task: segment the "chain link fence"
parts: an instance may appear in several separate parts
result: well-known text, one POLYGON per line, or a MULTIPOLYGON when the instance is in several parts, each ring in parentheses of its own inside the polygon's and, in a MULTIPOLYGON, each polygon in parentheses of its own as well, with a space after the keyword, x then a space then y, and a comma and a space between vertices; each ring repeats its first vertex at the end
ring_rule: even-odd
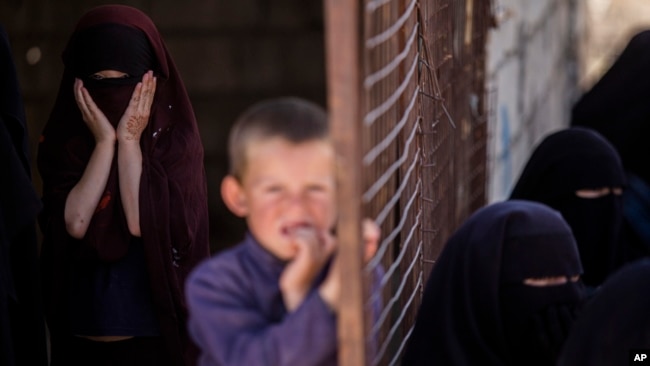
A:
POLYGON ((341 161, 339 202, 342 213, 339 224, 341 270, 344 275, 342 308, 339 318, 340 365, 398 365, 413 325, 426 279, 447 238, 462 220, 485 203, 487 122, 488 106, 485 89, 485 48, 487 31, 491 23, 491 2, 470 0, 371 0, 359 1, 325 0, 329 106, 334 138, 341 161), (363 216, 372 218, 382 227, 382 237, 377 253, 369 263, 363 263, 359 244, 360 231, 356 226, 363 216), (384 271, 379 291, 370 291, 371 276, 379 265, 384 271), (379 315, 369 311, 378 299, 383 305, 379 315))

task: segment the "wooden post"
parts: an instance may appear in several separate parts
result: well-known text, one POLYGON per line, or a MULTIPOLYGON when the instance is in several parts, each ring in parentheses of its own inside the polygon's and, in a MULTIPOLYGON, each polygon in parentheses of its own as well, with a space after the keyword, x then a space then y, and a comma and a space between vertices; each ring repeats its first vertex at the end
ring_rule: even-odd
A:
POLYGON ((361 141, 360 134, 363 108, 361 94, 362 55, 360 53, 361 22, 359 0, 325 0, 325 32, 328 105, 331 131, 338 157, 338 211, 339 215, 337 228, 339 269, 342 274, 340 309, 338 313, 338 354, 340 366, 358 366, 368 364, 365 348, 364 284, 362 275, 363 263, 361 232, 361 191, 362 187, 361 164, 361 141))

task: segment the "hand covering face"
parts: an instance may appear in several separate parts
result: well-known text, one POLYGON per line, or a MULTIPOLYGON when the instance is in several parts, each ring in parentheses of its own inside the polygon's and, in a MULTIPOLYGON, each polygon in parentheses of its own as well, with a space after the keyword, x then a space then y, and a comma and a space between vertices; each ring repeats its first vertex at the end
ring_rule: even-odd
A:
POLYGON ((194 113, 183 83, 171 57, 151 19, 137 9, 120 5, 107 5, 93 8, 81 18, 63 54, 64 71, 57 99, 42 135, 38 153, 38 167, 44 183, 43 201, 45 206, 40 221, 44 236, 43 263, 49 321, 53 332, 65 331, 67 323, 65 301, 68 261, 92 258, 109 262, 121 258, 126 252, 131 239, 119 197, 119 188, 114 160, 105 190, 83 240, 74 240, 66 231, 63 214, 67 195, 82 176, 94 147, 93 137, 83 120, 73 94, 73 84, 76 77, 86 82, 91 95, 113 124, 120 118, 136 83, 148 68, 152 68, 158 81, 148 124, 141 137, 142 169, 139 194, 140 226, 154 302, 163 335, 175 362, 179 365, 185 355, 189 365, 193 358, 186 353, 189 347, 184 321, 186 314, 182 288, 186 276, 196 263, 209 255, 207 195, 202 146, 194 113), (90 80, 92 74, 105 68, 126 72, 128 78, 113 80, 90 80))

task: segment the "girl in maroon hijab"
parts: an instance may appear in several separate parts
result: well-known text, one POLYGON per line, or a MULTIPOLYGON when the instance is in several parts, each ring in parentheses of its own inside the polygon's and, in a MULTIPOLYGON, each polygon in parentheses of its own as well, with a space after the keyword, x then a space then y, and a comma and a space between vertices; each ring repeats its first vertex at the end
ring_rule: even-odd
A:
POLYGON ((186 313, 182 288, 186 275, 196 263, 209 255, 206 182, 203 164, 203 151, 194 114, 180 76, 153 22, 142 12, 128 6, 110 5, 94 8, 81 18, 63 54, 64 71, 57 99, 41 138, 37 161, 43 181, 43 211, 40 222, 44 236, 42 260, 47 321, 51 332, 52 365, 189 365, 194 363, 195 350, 186 336, 185 325, 186 313))

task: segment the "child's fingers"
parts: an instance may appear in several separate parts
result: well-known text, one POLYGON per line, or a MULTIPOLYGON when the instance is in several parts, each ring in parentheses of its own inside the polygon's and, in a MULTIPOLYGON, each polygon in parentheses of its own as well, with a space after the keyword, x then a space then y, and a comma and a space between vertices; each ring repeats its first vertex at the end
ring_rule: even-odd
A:
POLYGON ((313 229, 309 228, 299 228, 294 230, 291 234, 293 243, 298 246, 311 256, 317 255, 320 245, 316 233, 313 229))
POLYGON ((140 115, 147 116, 149 115, 155 91, 156 79, 153 75, 153 71, 148 71, 143 77, 143 85, 140 102, 138 106, 138 111, 140 115))
POLYGON ((129 102, 129 104, 128 108, 135 112, 137 112, 139 107, 140 102, 142 93, 143 84, 144 83, 141 82, 137 83, 132 94, 132 96, 129 102))
POLYGON ((364 219, 362 223, 362 232, 364 243, 364 259, 367 263, 375 254, 378 248, 379 238, 380 240, 381 231, 378 225, 373 221, 369 219, 364 219))
POLYGON ((96 112, 97 112, 98 108, 88 91, 88 90, 82 87, 81 90, 82 95, 84 103, 87 108, 87 110, 91 116, 95 116, 96 112))
POLYGON ((77 79, 75 79, 74 88, 74 93, 75 99, 80 110, 83 116, 86 118, 89 116, 89 112, 82 91, 83 85, 81 80, 77 79))
POLYGON ((336 250, 337 246, 337 242, 335 237, 331 234, 329 230, 324 230, 322 233, 321 238, 323 245, 322 245, 324 253, 329 257, 336 250))
POLYGON ((143 75, 142 80, 139 84, 141 84, 140 92, 138 97, 138 101, 136 110, 139 115, 142 115, 144 108, 144 104, 146 103, 147 95, 149 87, 150 76, 149 72, 147 72, 143 75))
POLYGON ((298 228, 292 233, 293 237, 293 242, 297 245, 301 246, 303 256, 319 263, 326 261, 336 249, 336 241, 334 237, 329 234, 326 230, 318 231, 314 228, 298 228))
POLYGON ((94 120, 98 120, 99 109, 95 103, 87 89, 81 87, 81 91, 87 115, 94 120))
POLYGON ((379 240, 381 231, 379 227, 373 220, 367 218, 362 221, 362 232, 363 238, 365 242, 373 241, 376 242, 379 240))

